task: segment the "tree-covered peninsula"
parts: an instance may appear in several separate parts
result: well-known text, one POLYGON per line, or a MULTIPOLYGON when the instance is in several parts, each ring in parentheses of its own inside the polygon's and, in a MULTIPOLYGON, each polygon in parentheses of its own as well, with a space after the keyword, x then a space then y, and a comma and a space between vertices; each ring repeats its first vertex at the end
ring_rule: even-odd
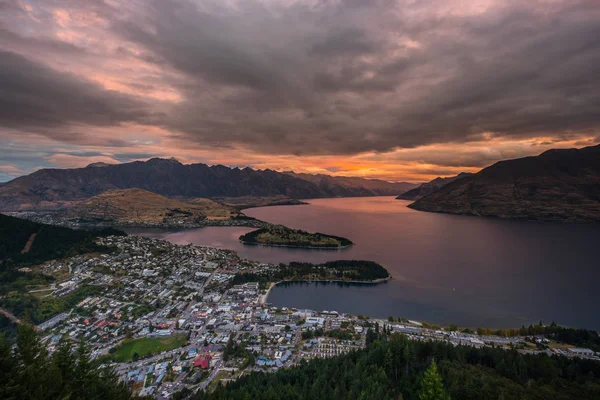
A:
POLYGON ((338 249, 348 247, 354 243, 346 238, 329 235, 321 233, 312 233, 301 230, 292 229, 281 225, 270 225, 267 227, 259 229, 240 236, 240 241, 245 244, 250 244, 274 246, 295 247, 329 249, 338 249))
POLYGON ((268 283, 287 281, 309 281, 322 280, 375 283, 390 279, 390 273, 381 265, 372 261, 354 260, 338 260, 320 264, 316 264, 299 262, 292 262, 288 264, 281 264, 277 267, 261 273, 241 273, 236 275, 232 281, 233 284, 239 284, 249 282, 259 282, 262 287, 266 287, 268 283))

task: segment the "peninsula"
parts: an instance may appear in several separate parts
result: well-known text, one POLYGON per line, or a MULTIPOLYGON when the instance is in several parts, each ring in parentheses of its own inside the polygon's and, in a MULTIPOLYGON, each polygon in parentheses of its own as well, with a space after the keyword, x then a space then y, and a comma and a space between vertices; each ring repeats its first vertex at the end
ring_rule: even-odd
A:
POLYGON ((257 271, 247 271, 236 274, 232 280, 232 284, 238 285, 257 281, 260 289, 263 293, 261 303, 265 302, 271 289, 276 285, 283 282, 338 282, 375 284, 386 282, 392 278, 388 271, 381 265, 373 261, 357 260, 338 260, 317 264, 302 262, 293 262, 265 268, 257 271))
POLYGON ((353 245, 353 242, 346 238, 318 233, 310 233, 305 231, 293 229, 280 225, 269 225, 269 226, 255 230, 240 236, 239 240, 244 244, 265 245, 269 246, 292 247, 327 249, 341 249, 353 245))

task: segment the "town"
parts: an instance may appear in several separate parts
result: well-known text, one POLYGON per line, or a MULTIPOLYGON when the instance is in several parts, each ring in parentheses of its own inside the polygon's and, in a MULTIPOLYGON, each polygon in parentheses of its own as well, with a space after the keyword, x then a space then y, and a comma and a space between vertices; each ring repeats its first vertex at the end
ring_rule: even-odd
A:
POLYGON ((523 353, 544 353, 599 360, 599 355, 588 349, 559 346, 548 346, 549 340, 542 336, 529 337, 521 336, 508 337, 435 327, 420 322, 397 318, 380 319, 323 310, 318 311, 274 307, 266 302, 270 285, 236 279, 244 274, 263 275, 275 270, 278 266, 241 259, 233 251, 190 245, 174 245, 165 241, 134 236, 112 236, 98 239, 98 244, 108 247, 109 252, 88 254, 43 264, 41 272, 56 277, 56 284, 36 290, 46 296, 64 297, 83 292, 87 295, 71 309, 37 325, 50 352, 65 338, 77 346, 85 342, 93 357, 113 366, 120 379, 128 383, 134 392, 165 400, 180 391, 209 390, 220 382, 226 383, 252 371, 274 372, 314 358, 331 357, 364 348, 369 340, 369 332, 401 333, 415 340, 434 340, 477 347, 489 346, 518 349, 523 353))

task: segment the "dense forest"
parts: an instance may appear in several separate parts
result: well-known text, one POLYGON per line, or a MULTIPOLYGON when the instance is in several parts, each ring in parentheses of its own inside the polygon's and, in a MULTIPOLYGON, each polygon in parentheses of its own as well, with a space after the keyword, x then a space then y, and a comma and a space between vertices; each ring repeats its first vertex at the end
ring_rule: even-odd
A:
POLYGON ((51 356, 37 334, 32 328, 26 325, 20 325, 16 337, 16 343, 14 347, 0 334, 0 398, 6 400, 30 400, 61 399, 80 400, 105 399, 118 400, 141 399, 132 395, 127 385, 119 382, 115 373, 110 368, 100 367, 98 363, 90 359, 89 351, 82 341, 74 352, 71 343, 63 342, 51 356))
POLYGON ((232 281, 232 284, 240 284, 248 282, 259 282, 261 287, 265 287, 267 283, 288 280, 333 280, 362 281, 369 282, 389 278, 389 273, 384 267, 377 263, 371 261, 353 260, 338 260, 320 264, 316 264, 300 262, 292 262, 288 264, 280 264, 278 268, 260 274, 250 273, 237 274, 232 281))
POLYGON ((0 214, 0 261, 4 266, 11 265, 25 266, 39 264, 46 261, 90 252, 104 250, 101 246, 95 245, 94 240, 98 237, 116 235, 126 235, 121 231, 109 228, 101 230, 75 230, 68 228, 43 224, 0 214), (21 254, 32 234, 35 234, 31 247, 26 253, 21 254))
POLYGON ((487 347, 479 349, 465 346, 454 346, 448 343, 412 341, 401 335, 386 336, 370 330, 368 336, 369 345, 365 349, 334 358, 305 361, 295 368, 281 370, 272 374, 254 372, 209 393, 200 392, 194 395, 193 400, 280 399, 294 400, 305 399, 325 399, 330 400, 353 399, 478 399, 528 399, 533 400, 600 399, 600 363, 587 360, 545 355, 523 355, 514 350, 509 351, 487 347), (433 360, 438 364, 431 372, 433 360), (436 386, 438 375, 442 387, 436 386))

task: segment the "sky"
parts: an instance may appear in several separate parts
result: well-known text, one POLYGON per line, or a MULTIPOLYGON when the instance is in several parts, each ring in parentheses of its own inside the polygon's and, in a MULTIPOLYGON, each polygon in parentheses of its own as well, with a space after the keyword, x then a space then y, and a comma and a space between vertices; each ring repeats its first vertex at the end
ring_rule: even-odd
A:
POLYGON ((77 168, 95 162, 118 163, 172 156, 185 163, 195 162, 418 182, 465 171, 474 172, 499 160, 539 154, 550 148, 583 147, 600 143, 600 0, 161 0, 0 0, 0 182, 44 168, 77 168))

